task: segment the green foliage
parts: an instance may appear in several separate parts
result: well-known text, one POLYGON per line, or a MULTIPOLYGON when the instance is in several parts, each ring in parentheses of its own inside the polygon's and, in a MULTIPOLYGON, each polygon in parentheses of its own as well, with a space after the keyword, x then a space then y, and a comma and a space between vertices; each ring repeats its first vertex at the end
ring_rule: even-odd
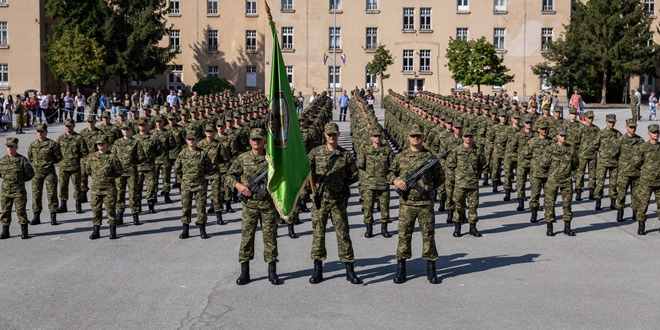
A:
POLYGON ((43 55, 44 59, 52 70, 56 77, 68 83, 79 85, 90 85, 99 82, 103 77, 105 70, 104 55, 105 57, 105 49, 94 39, 81 33, 77 28, 64 31, 57 36, 50 39, 47 44, 47 50, 43 55))
POLYGON ((514 80, 514 75, 508 75, 509 69, 502 64, 504 59, 497 55, 494 46, 483 37, 479 38, 481 39, 466 41, 450 38, 448 47, 445 56, 448 60, 447 68, 452 72, 452 77, 455 81, 460 83, 465 86, 472 86, 477 85, 479 92, 481 85, 500 86, 506 85, 514 80))
POLYGON ((201 78, 193 87, 192 90, 198 92, 199 95, 207 95, 215 93, 220 93, 226 90, 235 91, 235 87, 225 78, 220 78, 216 76, 209 76, 201 78))
POLYGON ((385 73, 390 65, 394 64, 393 58, 391 55, 390 51, 386 49, 383 45, 379 45, 377 49, 371 62, 367 63, 367 69, 369 73, 373 75, 378 75, 381 87, 381 104, 384 96, 383 80, 390 78, 390 75, 385 73))

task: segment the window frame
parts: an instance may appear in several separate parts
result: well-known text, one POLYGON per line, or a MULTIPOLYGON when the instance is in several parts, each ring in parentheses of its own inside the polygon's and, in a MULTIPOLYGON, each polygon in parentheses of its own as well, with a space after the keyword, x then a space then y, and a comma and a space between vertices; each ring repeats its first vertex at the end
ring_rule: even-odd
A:
POLYGON ((554 0, 542 0, 542 12, 553 12, 554 10, 554 0))
POLYGON ((493 11, 497 13, 506 12, 506 0, 494 0, 494 4, 493 11))
POLYGON ((294 48, 294 31, 293 27, 289 26, 283 26, 281 29, 282 48, 280 49, 285 50, 293 50, 294 48), (287 30, 286 32, 285 29, 290 30, 290 34, 287 30))
POLYGON ((432 72, 431 69, 431 50, 429 49, 421 49, 423 50, 419 50, 419 56, 420 60, 419 67, 419 72, 429 73, 432 72))
POLYGON ((245 46, 246 52, 257 52, 257 31, 255 30, 246 30, 246 42, 245 46))
POLYGON ((456 39, 459 40, 468 41, 469 35, 469 28, 456 28, 456 39), (464 30, 465 32, 464 36, 460 33, 464 30))
POLYGON ((7 46, 9 45, 8 34, 9 34, 8 27, 8 22, 4 21, 0 22, 0 46, 7 46))
POLYGON ((378 46, 378 28, 376 27, 367 27, 366 30, 366 39, 365 46, 366 50, 376 50, 378 46), (375 33, 371 33, 369 32, 374 32, 375 30, 375 33))
POLYGON ((217 65, 209 65, 207 68, 207 76, 213 76, 218 77, 219 75, 219 66, 217 65))
POLYGON ((329 0, 329 11, 341 11, 342 9, 342 1, 340 0, 329 0))
POLYGON ((541 31, 541 51, 547 51, 548 47, 549 41, 552 41, 553 35, 553 28, 542 28, 541 31), (550 31, 548 36, 546 32, 550 31))
POLYGON ((506 49, 505 36, 506 38, 506 29, 504 28, 494 28, 493 33, 493 44, 494 46, 496 51, 505 51, 506 49), (498 34, 501 30, 502 34, 498 34))
POLYGON ((182 89, 186 86, 183 82, 183 65, 172 64, 174 65, 170 65, 170 71, 168 74, 168 83, 167 81, 168 90, 172 89, 177 90, 182 89))
POLYGON ((169 35, 169 47, 171 52, 179 52, 181 48, 181 43, 180 30, 176 29, 171 29, 169 35))
POLYGON ((420 9, 420 31, 431 31, 432 29, 432 8, 430 7, 423 7, 421 8, 420 9), (427 21, 425 24, 425 20, 427 21), (424 12, 427 11, 427 13, 424 12))
POLYGON ((370 74, 367 68, 365 66, 365 89, 370 89, 370 87, 372 91, 377 90, 378 90, 378 88, 377 83, 378 85, 377 76, 374 74, 370 74))
POLYGON ((294 73, 294 71, 293 66, 285 66, 285 70, 290 87, 291 88, 293 89, 294 73))
POLYGON ((329 50, 341 50, 341 27, 330 27, 329 30, 329 50))
POLYGON ((329 66, 328 67, 328 83, 329 89, 341 89, 341 66, 333 65, 329 66), (334 88, 333 85, 333 80, 332 78, 334 74, 334 88))
POLYGON ((402 72, 406 73, 410 73, 414 72, 414 50, 412 49, 404 49, 403 52, 402 62, 403 62, 402 72))
POLYGON ((181 15, 180 6, 180 0, 169 0, 168 10, 168 14, 171 15, 181 15))
POLYGON ((218 51, 219 49, 219 31, 217 30, 208 30, 207 33, 207 51, 218 51))
POLYGON ((644 6, 646 14, 651 17, 655 17, 655 0, 644 0, 644 6))
POLYGON ((378 0, 366 0, 366 11, 379 11, 378 0))
POLYGON ((293 11, 294 9, 294 0, 282 0, 281 3, 281 11, 285 12, 288 11, 293 11))
POLYGON ((457 12, 469 12, 469 0, 457 0, 457 12))
POLYGON ((218 15, 219 13, 219 5, 218 0, 207 0, 207 15, 218 15))
POLYGON ((415 29, 414 19, 415 17, 415 8, 413 7, 404 7, 403 10, 403 25, 402 30, 405 31, 414 31, 415 29))
POLYGON ((248 16, 257 16, 257 1, 255 0, 246 0, 245 5, 245 15, 248 16))
POLYGON ((246 76, 245 85, 246 88, 257 88, 258 86, 258 71, 257 66, 253 65, 248 65, 250 66, 246 66, 245 72, 246 76), (254 74, 254 86, 250 85, 249 84, 249 77, 254 74))

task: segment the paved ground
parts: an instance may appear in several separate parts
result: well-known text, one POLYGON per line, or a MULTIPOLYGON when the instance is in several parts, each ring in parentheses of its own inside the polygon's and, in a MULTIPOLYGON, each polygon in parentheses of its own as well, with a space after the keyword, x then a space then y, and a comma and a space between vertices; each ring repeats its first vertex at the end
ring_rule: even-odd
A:
MULTIPOLYGON (((516 201, 502 202, 503 193, 493 195, 489 188, 481 188, 480 225, 484 238, 451 237, 453 226, 445 224, 446 214, 437 214, 436 239, 441 254, 437 269, 443 283, 433 286, 425 280, 425 264, 421 259, 421 237, 417 231, 413 238, 413 254, 417 257, 408 263, 409 281, 402 285, 392 284, 397 237, 365 239, 360 208, 355 188, 350 201, 349 213, 356 258, 356 270, 365 282, 362 286, 352 285, 345 280, 343 267, 336 255, 336 240, 330 227, 328 239, 329 258, 325 264, 325 281, 318 285, 308 284, 312 263, 309 257, 311 242, 311 224, 308 213, 303 215, 304 223, 297 227, 302 236, 296 240, 288 239, 284 225, 280 229, 278 270, 285 283, 276 287, 268 283, 260 236, 257 240, 257 259, 252 264, 253 283, 239 287, 234 282, 240 271, 237 259, 240 236, 240 212, 226 215, 227 226, 210 225, 208 229, 213 238, 200 240, 196 228, 191 229, 193 237, 187 240, 178 240, 180 207, 178 192, 174 194, 175 205, 158 204, 156 215, 142 214, 143 226, 124 225, 118 229, 121 239, 110 241, 107 226, 102 227, 102 239, 90 242, 91 214, 88 203, 82 216, 71 212, 58 216, 62 224, 56 227, 45 224, 30 228, 34 237, 24 241, 15 236, 21 232, 14 219, 11 239, 0 241, 0 329, 83 328, 102 329, 249 328, 279 328, 294 329, 356 327, 382 328, 553 329, 656 329, 660 318, 657 307, 660 303, 660 257, 660 234, 655 205, 649 211, 648 235, 639 237, 628 208, 625 223, 614 222, 615 210, 593 211, 594 202, 584 201, 574 205, 576 237, 545 237, 545 224, 529 224, 529 211, 515 212, 516 201)), ((19 153, 26 154, 27 146, 36 136, 29 128, 21 138, 19 153)), ((620 120, 626 117, 627 109, 596 110, 600 127, 606 111, 618 114, 620 120)), ((398 200, 392 194, 392 229, 396 230, 398 200)), ((348 123, 341 123, 342 143, 348 143, 348 123)), ((54 125, 49 136, 53 139, 63 132, 61 125, 54 125)), ((646 138, 646 122, 641 122, 640 134, 646 138)), ((562 214, 559 202, 556 213, 562 214)))

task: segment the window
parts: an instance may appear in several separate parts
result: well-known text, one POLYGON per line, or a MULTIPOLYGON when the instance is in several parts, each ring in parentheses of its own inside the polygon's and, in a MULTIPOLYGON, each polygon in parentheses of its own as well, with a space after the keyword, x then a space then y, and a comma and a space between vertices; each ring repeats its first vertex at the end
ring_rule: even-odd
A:
POLYGON ((282 49, 291 50, 293 50, 293 27, 282 27, 282 49))
POLYGON ((341 28, 337 28, 331 27, 329 30, 329 49, 341 49, 341 28))
POLYGON ((494 0, 494 11, 497 12, 505 12, 506 10, 506 0, 494 0))
POLYGON ((208 66, 208 76, 213 76, 217 77, 219 74, 219 67, 217 66, 208 66))
POLYGON ((377 82, 376 75, 372 74, 369 73, 368 69, 366 69, 366 73, 365 84, 366 89, 370 89, 374 90, 377 89, 377 82))
POLYGON ((367 0, 366 3, 366 10, 369 11, 374 11, 378 10, 378 1, 376 0, 367 0))
POLYGON ((341 10, 341 0, 330 0, 329 3, 329 9, 332 10, 341 10))
POLYGON ((218 30, 209 30, 207 33, 207 43, 208 41, 207 49, 210 51, 217 51, 218 49, 218 30))
POLYGON ((9 86, 8 73, 8 64, 0 64, 0 87, 5 87, 9 86))
POLYGON ((420 8, 420 30, 431 30, 431 8, 420 8))
POLYGON ((8 2, 8 0, 0 0, 0 5, 6 5, 8 2))
POLYGON ((207 14, 213 15, 218 14, 218 0, 208 0, 207 3, 207 14))
POLYGON ((257 15, 257 5, 256 0, 246 0, 246 15, 257 15))
POLYGON ((645 7, 645 11, 647 14, 648 15, 654 17, 655 15, 655 0, 645 0, 644 3, 645 7))
POLYGON ((181 65, 171 65, 170 68, 171 71, 168 75, 168 89, 174 89, 176 90, 183 89, 184 85, 183 84, 183 66, 181 65))
POLYGON ((292 89, 293 87, 293 66, 286 66, 286 73, 289 84, 292 89))
POLYGON ((467 41, 468 39, 468 28, 457 28, 456 33, 456 39, 459 40, 467 41))
POLYGON ((256 88, 257 86, 257 67, 255 66, 247 66, 246 69, 246 87, 256 88))
POLYGON ((369 50, 375 50, 378 46, 378 35, 377 37, 378 29, 376 28, 366 28, 366 49, 369 50))
POLYGON ((180 13, 180 4, 179 0, 170 0, 169 5, 169 14, 172 15, 179 15, 180 13))
POLYGON ((552 86, 549 81, 549 73, 545 72, 547 73, 542 74, 540 78, 540 82, 541 90, 551 90, 552 88, 552 86))
POLYGON ((495 28, 494 30, 494 34, 493 43, 495 47, 495 50, 504 50, 505 48, 505 29, 503 28, 495 28))
POLYGON ((329 66, 328 69, 328 78, 329 88, 333 89, 336 88, 340 88, 340 67, 338 66, 329 66))
POLYGON ((420 61, 420 67, 419 71, 422 72, 430 72, 431 70, 431 65, 430 67, 431 61, 431 50, 421 50, 419 51, 420 61))
POLYGON ((282 0, 282 6, 281 10, 284 11, 289 11, 294 10, 293 4, 293 0, 282 0))
POLYGON ((542 3, 542 11, 547 12, 555 11, 554 10, 554 0, 543 0, 542 3))
POLYGON ((457 11, 461 12, 465 12, 469 11, 468 0, 457 0, 457 11))
POLYGON ((0 46, 4 46, 8 45, 8 31, 7 22, 0 22, 0 46))
POLYGON ((403 8, 403 30, 414 30, 414 8, 403 8))
POLYGON ((180 50, 180 30, 170 30, 170 37, 169 41, 170 47, 170 51, 172 51, 176 52, 180 50))
POLYGON ((542 41, 541 50, 544 51, 548 50, 548 46, 550 41, 552 41, 553 32, 553 28, 542 28, 542 41))
POLYGON ((246 33, 246 51, 250 52, 254 52, 257 50, 256 45, 256 30, 247 30, 246 33))
POLYGON ((403 72, 412 72, 414 69, 414 50, 403 50, 403 72))

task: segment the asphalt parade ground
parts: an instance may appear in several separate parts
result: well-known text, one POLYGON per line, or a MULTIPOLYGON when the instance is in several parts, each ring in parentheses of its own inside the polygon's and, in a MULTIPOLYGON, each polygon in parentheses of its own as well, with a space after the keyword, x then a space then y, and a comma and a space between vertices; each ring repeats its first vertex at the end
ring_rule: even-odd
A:
MULTIPOLYGON (((304 224, 296 226, 300 239, 286 237, 286 225, 279 225, 279 255, 278 272, 284 283, 277 287, 268 282, 260 230, 257 234, 255 259, 251 264, 252 282, 242 287, 234 283, 239 274, 240 204, 233 204, 237 212, 223 215, 228 224, 220 227, 211 215, 207 229, 212 238, 203 241, 196 226, 191 225, 191 239, 179 240, 180 195, 177 188, 172 191, 173 204, 164 204, 160 195, 155 214, 149 214, 144 200, 141 227, 128 224, 118 227, 119 240, 110 240, 105 215, 99 241, 88 240, 92 229, 89 203, 83 204, 84 214, 75 214, 74 201, 69 199, 69 213, 58 214, 59 226, 50 226, 47 210, 42 213, 42 225, 30 226, 31 240, 22 240, 14 211, 10 239, 0 241, 0 329, 265 329, 365 328, 400 329, 657 329, 660 321, 660 226, 654 201, 648 210, 647 235, 638 237, 629 206, 625 212, 626 222, 617 223, 615 210, 594 211, 594 201, 585 200, 573 204, 575 237, 545 235, 545 222, 530 224, 528 202, 524 212, 516 211, 515 193, 510 202, 502 202, 504 192, 493 194, 490 186, 480 187, 479 228, 484 237, 452 237, 453 226, 445 223, 446 213, 436 212, 436 240, 440 256, 437 265, 441 284, 431 286, 426 279, 425 261, 421 259, 421 237, 417 229, 413 236, 413 259, 408 262, 408 282, 398 285, 392 282, 396 266, 398 196, 391 190, 392 238, 364 238, 363 218, 355 184, 347 207, 356 259, 355 270, 365 283, 357 286, 346 281, 343 263, 338 261, 335 235, 330 224, 327 235, 328 259, 324 264, 324 282, 310 285, 312 228, 309 213, 300 214, 304 224)), ((629 109, 596 109, 596 124, 604 128, 605 113, 617 113, 617 128, 623 132, 629 109)), ((19 137, 19 153, 26 155, 29 143, 37 138, 33 127, 19 137)), ((349 123, 341 122, 340 144, 350 149, 349 123)), ((51 126, 48 137, 55 140, 65 130, 61 123, 51 126)), ((639 122, 638 134, 646 139, 647 120, 639 122)), ((561 218, 561 196, 556 206, 557 220, 561 218)), ((32 217, 31 197, 28 198, 28 218, 32 217)), ((75 131, 83 130, 87 123, 79 123, 75 131)), ((554 226, 557 232, 564 228, 560 222, 554 226)), ((0 133, 1 140, 12 134, 0 133)), ((376 223, 374 233, 381 232, 376 223)), ((605 198, 602 206, 610 206, 605 198)))

